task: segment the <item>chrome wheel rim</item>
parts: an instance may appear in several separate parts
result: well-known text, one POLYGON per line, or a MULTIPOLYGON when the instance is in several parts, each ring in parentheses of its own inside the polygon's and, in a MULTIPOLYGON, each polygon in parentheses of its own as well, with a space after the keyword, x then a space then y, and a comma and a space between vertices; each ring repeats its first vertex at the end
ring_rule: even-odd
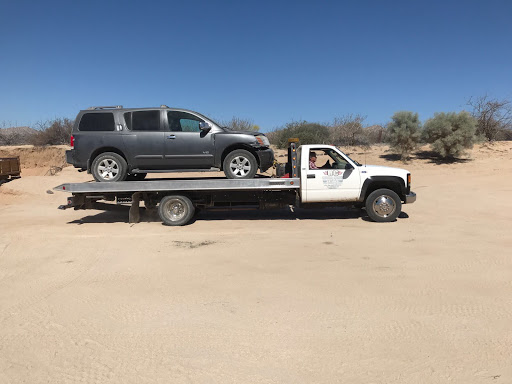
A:
POLYGON ((186 210, 185 206, 181 201, 177 199, 173 199, 173 200, 168 201, 165 208, 165 213, 169 220, 174 221, 178 221, 182 219, 185 215, 186 214, 186 210))
POLYGON ((386 195, 381 195, 374 200, 373 205, 373 210, 379 217, 386 218, 390 216, 395 212, 396 208, 396 204, 394 200, 390 196, 386 195))
POLYGON ((114 178, 119 174, 120 170, 119 164, 113 159, 104 159, 99 163, 98 168, 99 173, 102 178, 106 180, 109 180, 114 178))
POLYGON ((251 170, 251 165, 249 160, 245 157, 241 156, 237 156, 232 159, 230 163, 230 167, 231 173, 237 177, 243 177, 247 175, 251 170))

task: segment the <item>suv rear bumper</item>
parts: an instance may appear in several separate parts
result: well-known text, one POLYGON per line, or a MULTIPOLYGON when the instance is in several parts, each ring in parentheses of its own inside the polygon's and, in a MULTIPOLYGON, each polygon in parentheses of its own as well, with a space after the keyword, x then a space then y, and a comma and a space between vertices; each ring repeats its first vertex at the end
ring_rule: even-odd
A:
POLYGON ((415 193, 411 191, 410 193, 406 195, 405 202, 405 204, 410 204, 415 202, 416 200, 416 193, 415 193))
POLYGON ((264 172, 272 166, 274 161, 274 153, 272 149, 271 148, 267 148, 267 149, 257 151, 256 153, 258 154, 260 167, 261 172, 264 172))

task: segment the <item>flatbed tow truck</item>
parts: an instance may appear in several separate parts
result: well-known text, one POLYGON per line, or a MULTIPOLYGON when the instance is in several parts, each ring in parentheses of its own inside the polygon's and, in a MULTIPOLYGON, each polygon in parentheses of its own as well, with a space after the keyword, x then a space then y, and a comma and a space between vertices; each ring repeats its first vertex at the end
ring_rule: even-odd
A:
POLYGON ((208 178, 105 182, 68 183, 57 186, 53 190, 71 193, 66 205, 61 205, 59 209, 104 209, 112 204, 99 203, 99 201, 115 202, 119 204, 131 204, 129 215, 129 223, 140 221, 139 205, 142 200, 147 209, 158 209, 158 214, 165 225, 180 226, 190 222, 198 210, 216 207, 256 207, 261 209, 282 208, 290 206, 302 208, 314 208, 344 206, 350 205, 365 209, 371 219, 378 222, 388 222, 396 220, 401 211, 402 204, 410 204, 416 200, 416 194, 411 191, 411 174, 403 169, 378 166, 362 165, 352 159, 336 147, 322 144, 297 146, 296 142, 291 142, 288 149, 288 163, 278 164, 276 171, 278 177, 258 177, 251 179, 240 179, 208 178), (319 168, 309 166, 311 153, 320 153, 328 160, 319 168))

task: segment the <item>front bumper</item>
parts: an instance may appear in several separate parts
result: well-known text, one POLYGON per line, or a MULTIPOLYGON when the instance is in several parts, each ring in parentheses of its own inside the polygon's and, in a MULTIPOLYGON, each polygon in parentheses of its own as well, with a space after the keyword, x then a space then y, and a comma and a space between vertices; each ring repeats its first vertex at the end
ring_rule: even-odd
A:
POLYGON ((410 204, 415 202, 416 200, 416 193, 415 193, 411 191, 410 193, 406 195, 405 202, 405 204, 410 204))
POLYGON ((258 154, 259 160, 259 167, 262 173, 263 172, 264 172, 272 166, 274 161, 274 153, 272 149, 271 148, 267 148, 267 149, 257 151, 256 153, 258 154))

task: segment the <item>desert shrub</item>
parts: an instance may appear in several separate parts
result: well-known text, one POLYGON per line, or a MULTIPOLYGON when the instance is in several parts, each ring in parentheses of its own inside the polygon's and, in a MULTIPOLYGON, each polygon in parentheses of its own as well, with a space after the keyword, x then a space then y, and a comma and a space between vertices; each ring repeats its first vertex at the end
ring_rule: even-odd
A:
POLYGON ((32 144, 40 146, 45 145, 57 145, 68 144, 70 140, 71 133, 73 125, 73 121, 69 119, 65 118, 58 118, 53 120, 45 122, 38 123, 38 132, 34 135, 32 140, 32 144))
POLYGON ((492 98, 487 95, 469 99, 467 103, 472 109, 472 116, 477 120, 477 134, 488 141, 501 140, 503 136, 507 136, 507 132, 512 128, 512 101, 505 99, 501 100, 492 98))
POLYGON ((19 145, 30 144, 32 135, 36 132, 32 128, 25 126, 6 127, 8 125, 4 122, 0 124, 0 145, 19 145))
POLYGON ((418 114, 408 111, 399 111, 392 116, 392 120, 387 127, 387 131, 388 141, 390 145, 390 151, 399 155, 402 160, 407 160, 412 152, 418 148, 421 137, 421 123, 418 114))
POLYGON ((512 129, 501 129, 496 138, 496 140, 507 141, 512 141, 512 129))
POLYGON ((366 116, 349 114, 341 117, 335 118, 330 128, 330 141, 335 145, 349 146, 360 145, 369 145, 369 139, 364 129, 362 124, 366 116))
POLYGON ((433 118, 429 119, 425 124, 423 135, 426 142, 430 143, 432 150, 444 158, 450 157, 454 158, 462 156, 466 149, 471 149, 476 140, 476 134, 477 121, 472 117, 470 113, 464 111, 459 113, 436 113, 433 118))
POLYGON ((233 130, 242 131, 259 131, 260 127, 258 125, 254 125, 252 121, 253 120, 238 118, 240 117, 233 117, 231 120, 227 121, 220 121, 221 125, 229 128, 233 130))
POLYGON ((363 128, 363 132, 364 140, 370 144, 379 144, 385 142, 387 138, 387 130, 381 125, 374 125, 367 127, 363 128))
POLYGON ((298 138, 301 144, 321 144, 329 141, 329 129, 326 125, 304 121, 299 122, 292 122, 288 123, 283 127, 267 134, 271 143, 282 149, 288 147, 288 138, 298 138))

